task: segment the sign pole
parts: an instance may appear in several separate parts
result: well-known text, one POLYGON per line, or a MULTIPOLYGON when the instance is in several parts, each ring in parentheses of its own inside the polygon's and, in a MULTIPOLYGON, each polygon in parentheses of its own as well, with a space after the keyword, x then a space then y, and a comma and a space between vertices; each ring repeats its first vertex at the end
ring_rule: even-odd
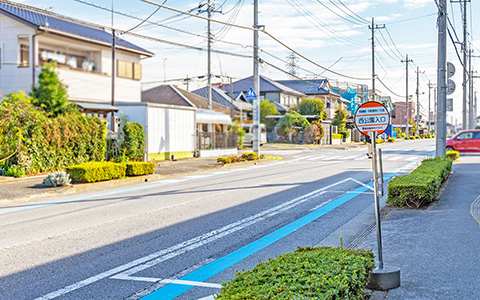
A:
POLYGON ((378 196, 379 195, 378 182, 377 155, 376 142, 377 133, 373 130, 370 134, 372 146, 372 165, 373 173, 374 195, 375 215, 376 219, 377 243, 378 249, 379 269, 382 270, 383 268, 383 261, 382 244, 381 233, 380 212, 380 208, 378 196))
MULTIPOLYGON (((369 283, 368 288, 375 290, 389 290, 400 286, 400 268, 392 267, 385 268, 383 258, 380 216, 378 169, 379 155, 381 161, 381 151, 377 154, 377 149, 376 140, 377 136, 385 132, 390 123, 390 115, 386 107, 378 102, 372 101, 362 104, 357 110, 354 117, 356 127, 361 133, 370 137, 372 146, 372 161, 374 196, 374 205, 377 236, 378 256, 378 268, 372 271, 369 283)), ((383 170, 381 170, 382 176, 382 191, 383 189, 383 170)), ((383 168, 380 160, 380 167, 383 168)))

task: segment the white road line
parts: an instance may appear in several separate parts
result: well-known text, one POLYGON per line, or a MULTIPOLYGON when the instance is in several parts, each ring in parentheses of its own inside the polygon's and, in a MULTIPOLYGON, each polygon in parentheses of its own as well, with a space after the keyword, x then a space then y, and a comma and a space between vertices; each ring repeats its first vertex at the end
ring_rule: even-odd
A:
POLYGON ((394 161, 401 159, 403 157, 396 155, 398 156, 385 158, 385 160, 394 161))
POLYGON ((198 300, 215 300, 215 298, 212 294, 212 296, 209 296, 197 299, 198 300))
POLYGON ((321 159, 324 157, 322 156, 316 156, 311 158, 305 159, 308 161, 316 160, 321 159))
POLYGON ((35 299, 36 300, 42 300, 53 299, 109 277, 116 278, 115 274, 121 273, 124 275, 129 276, 139 271, 146 269, 168 259, 175 257, 190 250, 194 249, 251 225, 261 221, 267 218, 278 214, 302 203, 313 199, 323 193, 328 189, 352 179, 348 178, 322 188, 316 190, 264 211, 255 215, 227 225, 223 227, 159 251, 122 265, 62 288, 50 293, 35 299))
POLYGON ((184 280, 174 279, 162 279, 160 278, 142 277, 126 276, 123 278, 119 277, 114 279, 120 279, 132 281, 147 282, 155 282, 167 284, 173 283, 176 284, 193 286, 211 288, 215 288, 219 289, 221 288, 221 284, 202 282, 184 280))
POLYGON ((350 178, 351 180, 373 191, 374 191, 374 188, 363 183, 353 178, 350 178))
POLYGON ((412 161, 417 159, 420 157, 415 156, 413 157, 409 157, 404 160, 406 161, 412 161))
POLYGON ((322 157, 322 159, 334 160, 343 157, 341 156, 326 156, 322 157))

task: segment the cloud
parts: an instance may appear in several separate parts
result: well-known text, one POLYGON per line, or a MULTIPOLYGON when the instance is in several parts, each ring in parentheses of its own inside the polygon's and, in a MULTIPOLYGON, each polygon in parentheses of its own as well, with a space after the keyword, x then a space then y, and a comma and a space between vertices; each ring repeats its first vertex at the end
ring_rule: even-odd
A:
POLYGON ((426 6, 427 4, 431 4, 432 1, 430 0, 405 0, 404 6, 410 8, 420 8, 426 6))

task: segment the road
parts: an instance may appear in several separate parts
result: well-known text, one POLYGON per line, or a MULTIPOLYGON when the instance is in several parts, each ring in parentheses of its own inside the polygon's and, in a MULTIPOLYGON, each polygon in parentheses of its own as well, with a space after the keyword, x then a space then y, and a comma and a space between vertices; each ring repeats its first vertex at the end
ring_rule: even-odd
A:
MULTIPOLYGON (((298 246, 315 246, 373 203, 371 161, 366 156, 366 147, 347 151, 277 151, 264 153, 268 155, 280 155, 286 158, 272 163, 143 184, 96 192, 59 197, 18 204, 0 209, 0 248, 2 260, 0 271, 0 299, 182 299, 214 299, 210 296, 219 291, 220 284, 234 276, 235 270, 250 269, 262 260, 292 251, 298 246)), ((432 153, 435 147, 434 140, 417 140, 381 145, 385 177, 389 178, 411 167, 432 153)), ((366 228, 353 228, 360 233, 366 228)))

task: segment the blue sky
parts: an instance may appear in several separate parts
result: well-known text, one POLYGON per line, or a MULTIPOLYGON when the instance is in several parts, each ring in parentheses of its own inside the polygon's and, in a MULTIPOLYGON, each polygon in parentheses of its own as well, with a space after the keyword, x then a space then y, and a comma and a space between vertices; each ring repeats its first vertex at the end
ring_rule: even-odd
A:
MULTIPOLYGON (((371 32, 368 28, 373 16, 377 25, 385 25, 386 29, 376 30, 376 73, 391 90, 400 96, 405 95, 405 64, 400 62, 407 54, 414 62, 409 70, 409 94, 414 96, 416 85, 416 67, 420 69, 421 110, 425 116, 428 108, 428 81, 436 82, 437 47, 436 6, 433 0, 259 0, 260 13, 259 22, 271 34, 303 55, 323 66, 345 75, 361 78, 371 78, 371 32)), ((143 82, 163 81, 165 72, 167 80, 205 75, 207 68, 207 52, 126 36, 129 40, 155 53, 155 57, 143 61, 144 69, 143 82)), ((165 27, 145 23, 132 31, 139 34, 202 48, 206 47, 207 22, 193 17, 188 17, 160 8, 149 20, 165 27)), ((112 24, 112 13, 81 2, 85 1, 108 9, 112 9, 112 0, 24 0, 18 2, 50 10, 59 14, 107 26, 112 24)), ((213 49, 245 55, 252 55, 253 34, 249 31, 235 28, 229 29, 220 24, 212 24, 215 39, 213 49)), ((113 27, 126 31, 141 22, 133 17, 144 19, 154 12, 158 7, 138 0, 113 0, 113 10, 123 14, 114 13, 113 27)), ((253 23, 253 0, 219 0, 215 2, 216 8, 213 18, 250 27, 253 23)), ((239 78, 251 76, 253 68, 251 59, 221 54, 212 53, 212 74, 239 78)), ((261 58, 280 69, 287 70, 284 61, 289 51, 264 34, 260 34, 261 58)), ((458 73, 453 77, 458 89, 452 96, 454 100, 454 112, 448 114, 461 122, 462 100, 462 82, 461 67, 451 41, 448 45, 448 60, 455 64, 458 73)), ((354 80, 330 73, 300 58, 298 72, 301 77, 317 74, 342 82, 365 83, 371 86, 371 80, 354 80)), ((480 55, 480 43, 476 37, 480 32, 480 24, 471 18, 480 8, 478 1, 473 1, 467 5, 469 39, 473 44, 475 55, 480 55)), ((463 41, 463 29, 459 3, 448 3, 449 15, 459 39, 463 41)), ((189 10, 198 14, 199 1, 166 0, 166 5, 185 11, 189 10)), ((286 74, 265 63, 261 68, 261 74, 274 79, 287 79, 286 74)), ((376 87, 386 95, 391 95, 395 101, 405 100, 391 93, 377 81, 376 87)), ((205 85, 205 80, 198 79, 190 82, 190 89, 205 85)), ((144 88, 154 87, 154 84, 145 84, 144 88)), ((473 63, 475 69, 478 58, 474 58, 473 63)), ((173 82, 184 88, 182 82, 173 82)), ((214 79, 217 83, 223 79, 214 79)), ((158 4, 165 0, 157 0, 158 4)))

